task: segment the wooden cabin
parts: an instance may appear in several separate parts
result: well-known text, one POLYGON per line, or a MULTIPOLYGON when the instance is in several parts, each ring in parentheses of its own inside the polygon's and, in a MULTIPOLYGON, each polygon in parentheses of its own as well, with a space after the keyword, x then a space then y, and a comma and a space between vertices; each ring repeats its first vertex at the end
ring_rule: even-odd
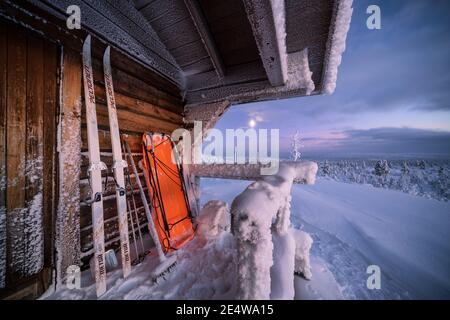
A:
MULTIPOLYGON (((141 136, 146 130, 169 133, 180 127, 190 128, 193 120, 202 121, 204 130, 212 127, 229 106, 253 101, 332 93, 348 26, 351 0, 72 0, 2 0, 0 7, 0 298, 7 299, 37 298, 52 285, 57 287, 63 283, 68 265, 78 265, 88 269, 92 250, 91 206, 85 201, 89 194, 86 124, 82 78, 81 46, 88 33, 92 36, 92 52, 99 135, 102 160, 110 167, 112 162, 110 136, 101 58, 108 44, 112 49, 111 57, 120 131, 127 134, 136 162, 142 157, 141 136), (69 29, 67 22, 73 12, 67 9, 72 5, 78 6, 81 14, 81 29, 69 29)), ((104 195, 105 242, 107 248, 118 249, 118 230, 114 183, 110 180, 104 195)), ((147 227, 142 203, 138 203, 140 219, 139 226, 145 233, 147 227)))

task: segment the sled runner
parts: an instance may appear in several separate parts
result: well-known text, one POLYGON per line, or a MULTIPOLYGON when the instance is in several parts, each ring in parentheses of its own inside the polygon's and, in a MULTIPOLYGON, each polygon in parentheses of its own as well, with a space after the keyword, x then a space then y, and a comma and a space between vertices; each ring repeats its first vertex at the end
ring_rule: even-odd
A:
POLYGON ((143 136, 143 158, 145 176, 152 207, 153 218, 157 231, 159 239, 164 251, 167 252, 178 249, 194 237, 194 228, 192 222, 192 217, 181 168, 178 162, 173 161, 179 157, 173 142, 168 135, 157 133, 145 133, 143 136))

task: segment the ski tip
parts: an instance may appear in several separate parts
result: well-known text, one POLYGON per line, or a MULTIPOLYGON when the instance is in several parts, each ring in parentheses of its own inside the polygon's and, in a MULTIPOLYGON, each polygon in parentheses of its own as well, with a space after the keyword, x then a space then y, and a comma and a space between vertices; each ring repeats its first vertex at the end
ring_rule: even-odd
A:
POLYGON ((91 37, 92 36, 88 35, 87 36, 85 39, 83 46, 83 48, 89 48, 91 45, 91 37))
POLYGON ((110 55, 110 46, 108 46, 105 50, 103 58, 105 59, 103 60, 108 59, 109 61, 110 55))

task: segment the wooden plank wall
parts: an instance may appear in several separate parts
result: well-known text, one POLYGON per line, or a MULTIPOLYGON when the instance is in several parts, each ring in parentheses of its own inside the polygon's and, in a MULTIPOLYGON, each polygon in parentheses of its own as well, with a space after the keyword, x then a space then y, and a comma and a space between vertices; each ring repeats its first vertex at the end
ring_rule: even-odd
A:
POLYGON ((56 114, 57 100, 57 73, 58 49, 56 45, 24 29, 0 20, 0 64, 1 68, 0 85, 0 162, 2 183, 0 193, 0 212, 3 216, 0 220, 2 226, 0 242, 0 277, 0 296, 13 290, 18 298, 32 297, 46 289, 50 283, 50 278, 52 263, 52 239, 55 195, 53 187, 55 179, 56 114))
MULTIPOLYGON (((144 69, 131 60, 112 49, 111 58, 113 73, 113 79, 120 131, 128 135, 128 139, 136 164, 142 159, 142 152, 141 141, 143 132, 150 131, 170 133, 174 130, 183 126, 183 103, 178 89, 153 73, 144 69)), ((93 41, 93 67, 95 87, 101 156, 102 161, 106 163, 109 169, 109 177, 104 198, 105 240, 107 249, 117 249, 119 245, 115 190, 115 185, 113 181, 111 145, 109 130, 109 124, 103 75, 102 57, 104 46, 93 41)), ((87 171, 89 165, 85 111, 83 104, 81 129, 82 139, 82 156, 80 186, 81 202, 80 207, 81 255, 84 269, 88 266, 93 246, 92 240, 91 209, 85 201, 90 195, 90 190, 87 171)), ((142 230, 147 231, 145 214, 134 176, 130 171, 131 178, 134 189, 134 196, 142 230)), ((145 182, 141 174, 140 178, 141 182, 145 187, 145 182)), ((129 223, 131 236, 131 223, 129 223)), ((106 177, 105 171, 102 177, 106 177)))

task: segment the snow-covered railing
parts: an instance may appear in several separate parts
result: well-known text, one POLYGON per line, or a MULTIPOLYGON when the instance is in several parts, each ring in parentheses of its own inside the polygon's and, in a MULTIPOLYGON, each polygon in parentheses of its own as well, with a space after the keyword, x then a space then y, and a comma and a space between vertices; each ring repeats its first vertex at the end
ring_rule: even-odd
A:
POLYGON ((297 162, 293 163, 282 163, 277 175, 264 177, 248 186, 246 190, 234 199, 231 207, 232 223, 231 228, 235 238, 238 250, 238 298, 245 299, 293 298, 294 290, 295 246, 295 239, 289 234, 290 220, 290 214, 291 188, 294 181, 301 181, 307 184, 314 184, 318 166, 313 162, 297 162), (270 271, 278 273, 277 263, 273 257, 286 254, 279 252, 274 252, 274 239, 278 244, 285 243, 281 246, 291 253, 289 263, 282 268, 283 275, 277 274, 279 280, 275 285, 270 271))
MULTIPOLYGON (((265 177, 261 175, 261 164, 204 164, 200 165, 189 165, 190 173, 198 177, 218 178, 242 180, 256 180, 265 177)), ((295 168, 300 174, 295 178, 294 183, 299 183, 303 184, 306 183, 315 177, 315 169, 318 165, 316 163, 309 161, 301 161, 297 162, 289 161, 279 163, 282 167, 288 165, 295 168)))

